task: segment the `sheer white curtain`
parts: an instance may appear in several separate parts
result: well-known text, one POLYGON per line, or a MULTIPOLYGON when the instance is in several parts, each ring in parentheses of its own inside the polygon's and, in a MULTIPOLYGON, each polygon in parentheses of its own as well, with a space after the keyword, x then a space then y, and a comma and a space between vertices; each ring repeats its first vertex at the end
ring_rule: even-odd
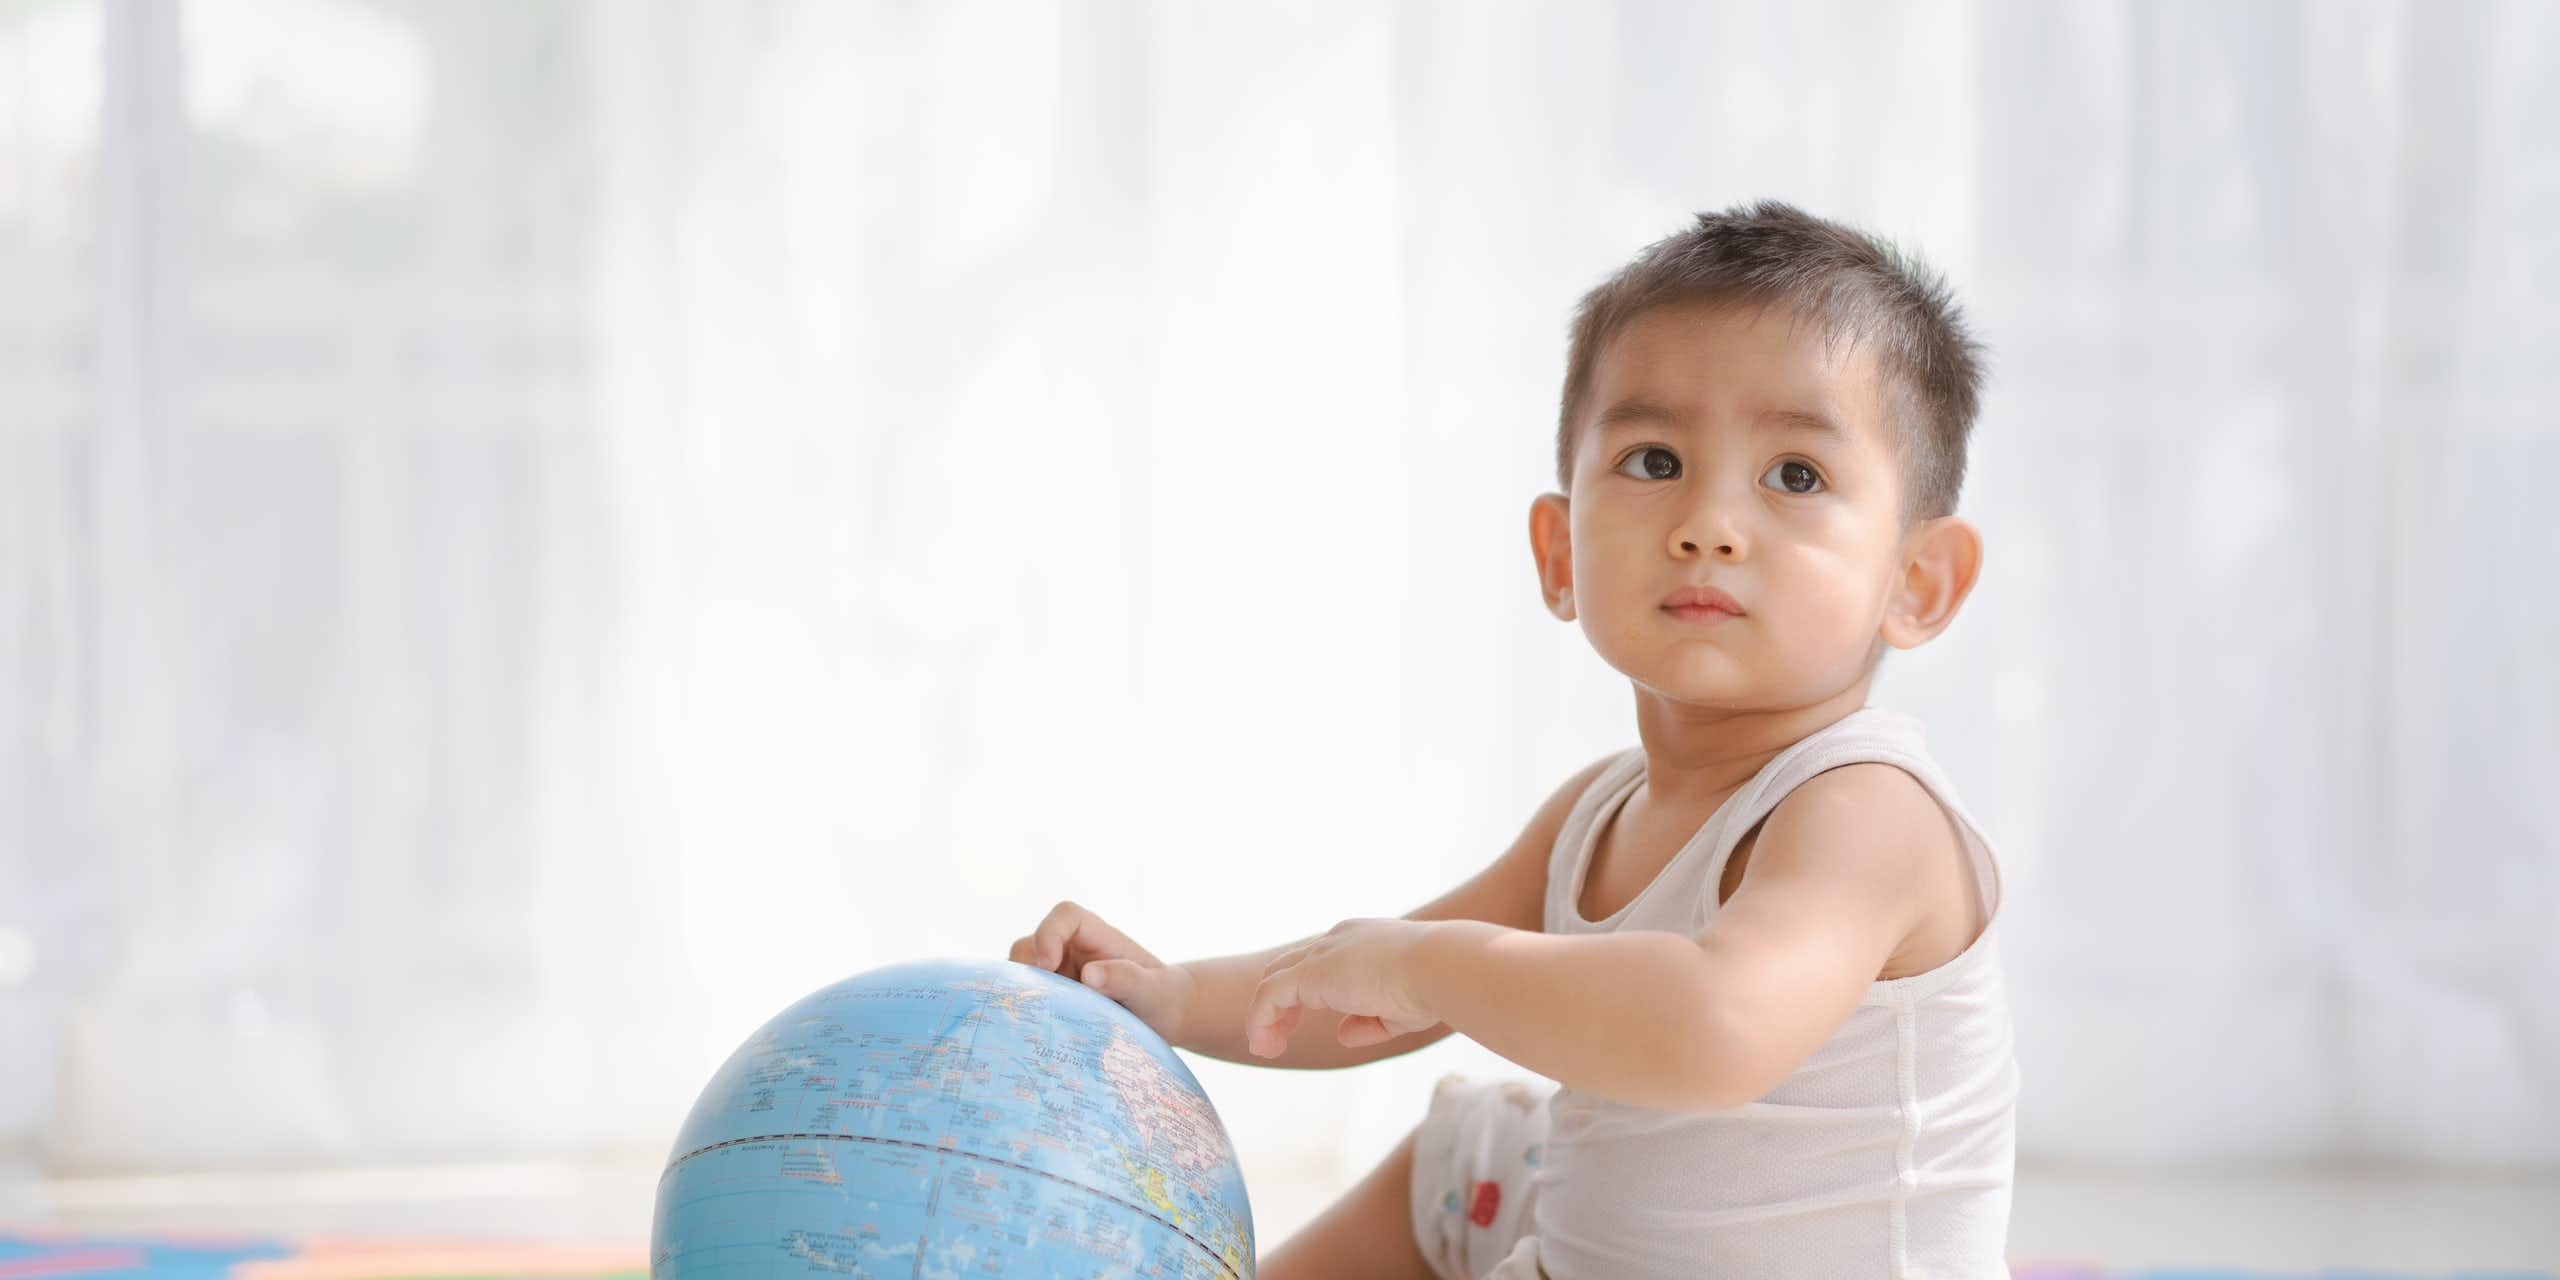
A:
MULTIPOLYGON (((0 1145, 66 1170, 660 1149, 710 1066, 773 1008, 841 974, 918 955, 996 955, 1061 895, 1092 904, 1168 958, 1236 951, 1423 902, 1497 853, 1557 779, 1633 736, 1625 682, 1535 607, 1524 508, 1545 487, 1564 322, 1577 293, 1694 210, 1776 195, 1902 238, 1946 268, 1994 352, 1966 507, 1990 539, 1987 578, 1952 633, 1888 664, 1878 700, 1917 712, 2005 856, 2030 1159, 2560 1161, 2560 685, 2555 344, 2560 344, 2560 18, 2541 5, 1386 6, 250 3, 0 5, 0 1045, 0 1145)), ((1513 1068, 1460 1043, 1358 1073, 1294 1074, 1195 1060, 1255 1170, 1370 1161, 1415 1120, 1434 1074, 1513 1068)))

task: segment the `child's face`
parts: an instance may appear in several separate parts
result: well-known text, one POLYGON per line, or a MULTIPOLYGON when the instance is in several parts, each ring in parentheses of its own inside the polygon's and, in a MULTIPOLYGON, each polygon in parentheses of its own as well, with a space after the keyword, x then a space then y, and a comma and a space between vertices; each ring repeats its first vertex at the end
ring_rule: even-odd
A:
POLYGON ((1679 702, 1737 709, 1811 706, 1864 680, 1879 639, 1901 644, 1888 626, 1904 573, 1900 470, 1884 379, 1865 344, 1835 344, 1785 308, 1700 304, 1658 307, 1640 314, 1599 354, 1577 430, 1568 504, 1548 494, 1533 513, 1533 533, 1552 608, 1576 618, 1603 659, 1640 685, 1679 702), (1722 590, 1742 612, 1722 615, 1667 608, 1671 594, 1700 583, 1722 590))

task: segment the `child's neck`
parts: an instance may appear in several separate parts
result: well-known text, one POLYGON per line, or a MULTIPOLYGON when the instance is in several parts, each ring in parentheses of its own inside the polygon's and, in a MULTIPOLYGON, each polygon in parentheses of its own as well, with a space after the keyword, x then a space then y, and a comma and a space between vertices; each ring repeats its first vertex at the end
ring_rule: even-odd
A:
POLYGON ((1778 709, 1710 709, 1679 703, 1639 687, 1636 692, 1639 736, 1648 760, 1644 784, 1652 803, 1676 809, 1717 804, 1787 748, 1864 706, 1871 681, 1863 679, 1831 696, 1806 706, 1778 709))

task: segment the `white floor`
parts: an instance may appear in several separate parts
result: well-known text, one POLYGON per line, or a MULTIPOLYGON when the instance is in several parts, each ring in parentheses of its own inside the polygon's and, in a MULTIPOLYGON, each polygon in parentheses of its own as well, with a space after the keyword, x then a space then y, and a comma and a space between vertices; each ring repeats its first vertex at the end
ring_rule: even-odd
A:
MULTIPOLYGON (((2438 1276, 2457 1269, 2560 1272, 2560 1176, 2489 1177, 2328 1171, 2172 1176, 2031 1168, 2020 1171, 2010 1254, 2017 1261, 2081 1261, 2125 1268, 2180 1265, 2277 1269, 2357 1266, 2438 1276)), ((0 1227, 54 1227, 81 1230, 212 1230, 293 1235, 367 1233, 497 1236, 587 1242, 646 1241, 655 1165, 629 1163, 590 1166, 494 1165, 291 1174, 38 1181, 0 1177, 0 1227)), ((1294 1177, 1265 1171, 1253 1184, 1257 1232, 1267 1245, 1284 1237, 1320 1210, 1352 1175, 1320 1172, 1294 1177)))

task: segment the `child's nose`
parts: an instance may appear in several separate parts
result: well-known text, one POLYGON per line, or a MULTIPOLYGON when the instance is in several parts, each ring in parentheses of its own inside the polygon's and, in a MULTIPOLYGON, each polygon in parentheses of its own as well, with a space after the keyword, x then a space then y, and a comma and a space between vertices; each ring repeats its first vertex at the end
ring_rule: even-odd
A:
POLYGON ((1720 483, 1700 484, 1672 532, 1678 555, 1698 556, 1703 548, 1711 548, 1715 559, 1737 558, 1745 545, 1743 522, 1749 503, 1749 496, 1735 493, 1720 483))
POLYGON ((1730 559, 1737 557, 1744 543, 1741 527, 1730 506, 1720 503, 1711 503, 1691 513, 1673 532, 1679 555, 1698 556, 1703 548, 1712 548, 1715 558, 1730 559))

